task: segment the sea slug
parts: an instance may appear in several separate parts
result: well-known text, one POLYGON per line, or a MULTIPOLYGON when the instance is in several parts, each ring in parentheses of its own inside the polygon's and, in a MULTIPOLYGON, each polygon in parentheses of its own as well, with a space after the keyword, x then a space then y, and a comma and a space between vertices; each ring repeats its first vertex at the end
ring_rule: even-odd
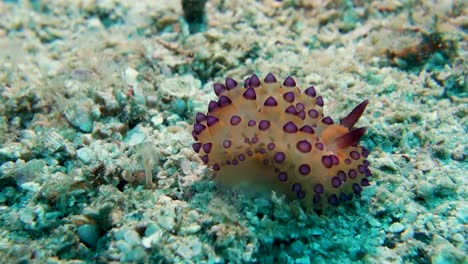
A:
POLYGON ((214 83, 214 91, 219 100, 209 102, 207 114, 197 113, 192 133, 196 142, 192 147, 200 156, 202 161, 215 171, 215 179, 223 183, 232 184, 246 182, 251 186, 261 186, 266 189, 284 193, 290 198, 299 199, 304 206, 314 208, 322 208, 330 205, 334 206, 352 199, 353 195, 359 195, 364 187, 369 185, 369 178, 372 174, 369 168, 368 150, 357 144, 366 131, 365 127, 353 128, 366 108, 368 100, 363 101, 338 123, 334 122, 332 118, 323 115, 324 99, 317 94, 314 86, 310 86, 302 92, 297 86, 295 80, 288 76, 281 84, 271 72, 261 81, 255 74, 245 79, 242 89, 233 78, 226 78, 225 84, 214 83))

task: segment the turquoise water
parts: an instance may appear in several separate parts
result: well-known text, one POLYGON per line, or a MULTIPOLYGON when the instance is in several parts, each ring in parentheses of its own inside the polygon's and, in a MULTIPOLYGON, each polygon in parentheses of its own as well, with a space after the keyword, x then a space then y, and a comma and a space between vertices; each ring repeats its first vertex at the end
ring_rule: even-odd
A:
POLYGON ((0 259, 5 263, 432 263, 467 263, 466 229, 468 218, 466 179, 467 155, 466 11, 468 5, 462 1, 382 1, 365 4, 359 1, 168 1, 0 1, 0 259), (262 191, 252 188, 234 188, 217 184, 212 168, 205 166, 193 147, 192 131, 196 113, 207 111, 210 100, 214 100, 213 84, 231 76, 242 85, 246 77, 256 74, 263 79, 270 71, 281 81, 291 75, 302 91, 312 84, 324 100, 324 114, 338 120, 366 98, 370 103, 356 125, 368 128, 360 144, 370 150, 370 185, 351 201, 317 210, 303 206, 295 199, 288 199, 280 192, 262 191))

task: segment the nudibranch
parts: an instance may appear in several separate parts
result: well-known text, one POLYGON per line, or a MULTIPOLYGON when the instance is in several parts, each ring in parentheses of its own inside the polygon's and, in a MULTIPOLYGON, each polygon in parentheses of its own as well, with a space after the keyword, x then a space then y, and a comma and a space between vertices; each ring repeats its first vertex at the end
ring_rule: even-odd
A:
POLYGON ((281 83, 270 72, 263 81, 255 74, 245 79, 242 89, 233 78, 226 78, 225 84, 214 83, 214 91, 219 100, 209 102, 207 114, 197 113, 192 133, 196 142, 192 147, 200 156, 202 161, 215 171, 215 179, 223 183, 246 182, 251 185, 260 186, 280 192, 293 199, 299 199, 304 206, 314 208, 322 208, 329 205, 335 206, 361 193, 363 187, 368 186, 371 173, 368 160, 369 150, 357 144, 366 131, 365 127, 353 128, 366 108, 368 100, 363 101, 338 123, 334 122, 332 118, 323 115, 324 99, 317 94, 315 87, 311 86, 301 92, 293 78, 289 76, 281 83))

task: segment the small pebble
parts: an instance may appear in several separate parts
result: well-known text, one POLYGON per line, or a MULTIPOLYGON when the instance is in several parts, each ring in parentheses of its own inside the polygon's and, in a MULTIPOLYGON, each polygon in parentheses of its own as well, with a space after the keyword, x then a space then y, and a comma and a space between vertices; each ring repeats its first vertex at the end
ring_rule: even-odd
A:
POLYGON ((390 225, 389 230, 390 232, 395 233, 399 233, 403 231, 406 227, 402 224, 397 222, 398 223, 392 223, 394 224, 390 225))
POLYGON ((76 152, 78 159, 85 164, 89 164, 94 158, 94 154, 92 150, 91 149, 87 147, 85 147, 78 149, 76 152))
POLYGON ((89 246, 96 246, 97 242, 99 238, 99 229, 96 225, 92 224, 86 224, 79 226, 77 229, 77 234, 82 242, 89 246))

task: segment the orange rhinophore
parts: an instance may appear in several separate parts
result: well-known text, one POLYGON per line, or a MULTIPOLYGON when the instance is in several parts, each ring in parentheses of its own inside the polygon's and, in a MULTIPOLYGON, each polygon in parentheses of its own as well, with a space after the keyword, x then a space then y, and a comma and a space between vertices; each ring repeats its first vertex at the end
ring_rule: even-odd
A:
POLYGON ((281 84, 271 72, 261 81, 255 74, 245 80, 243 89, 231 78, 227 78, 224 84, 214 83, 214 91, 218 97, 218 101, 210 101, 207 114, 197 113, 192 135, 197 142, 193 144, 193 148, 200 156, 203 162, 211 167, 216 173, 215 178, 219 183, 229 184, 246 183, 253 187, 282 192, 291 198, 299 199, 301 203, 308 207, 321 208, 327 205, 335 206, 361 193, 363 187, 369 185, 368 177, 372 176, 367 159, 369 153, 367 149, 357 144, 366 131, 365 127, 353 128, 366 108, 368 100, 362 102, 336 125, 331 117, 323 117, 323 98, 317 95, 314 85, 301 92, 293 78, 287 77, 281 84))

